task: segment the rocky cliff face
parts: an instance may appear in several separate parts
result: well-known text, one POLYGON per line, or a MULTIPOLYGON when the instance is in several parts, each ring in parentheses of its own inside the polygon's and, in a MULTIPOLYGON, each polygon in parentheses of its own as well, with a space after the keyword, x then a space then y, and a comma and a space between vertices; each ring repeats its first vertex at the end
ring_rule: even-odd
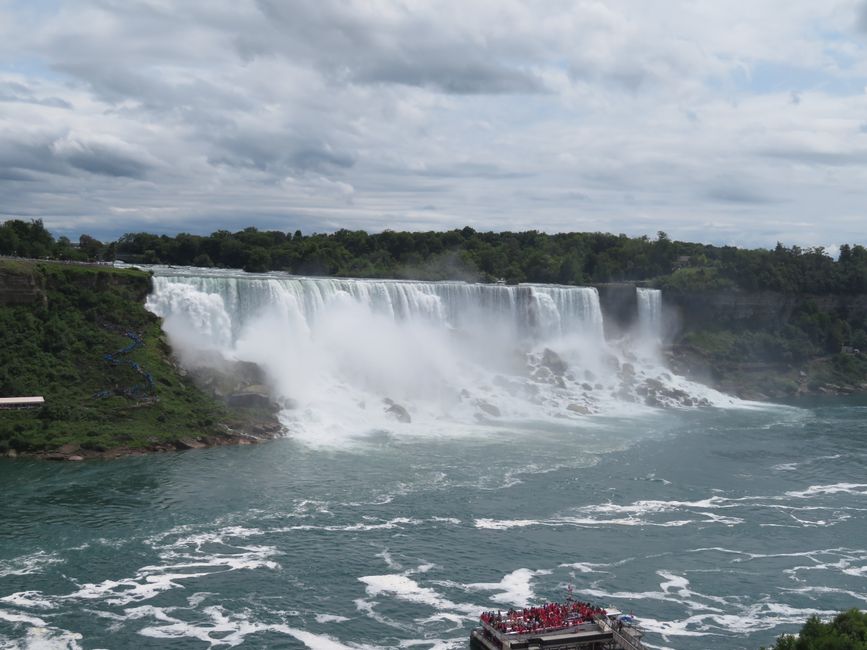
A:
POLYGON ((43 301, 45 297, 43 288, 32 273, 26 270, 0 266, 0 306, 28 305, 43 301))
POLYGON ((867 319, 867 295, 833 295, 788 294, 766 291, 754 292, 726 290, 705 292, 663 292, 663 301, 666 311, 673 317, 672 334, 676 335, 678 331, 711 327, 727 327, 735 329, 776 329, 789 322, 794 311, 800 306, 810 301, 821 311, 835 314, 844 319, 867 319))

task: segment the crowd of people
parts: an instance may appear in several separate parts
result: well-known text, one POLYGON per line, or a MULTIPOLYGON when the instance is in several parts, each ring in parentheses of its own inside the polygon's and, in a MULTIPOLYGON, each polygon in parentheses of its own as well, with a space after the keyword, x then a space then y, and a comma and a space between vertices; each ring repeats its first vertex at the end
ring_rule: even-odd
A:
POLYGON ((597 616, 606 616, 606 611, 587 602, 571 601, 563 603, 548 603, 535 607, 529 607, 518 610, 510 609, 506 612, 499 611, 487 611, 482 613, 480 620, 500 632, 521 634, 530 633, 545 633, 552 632, 594 620, 597 616))

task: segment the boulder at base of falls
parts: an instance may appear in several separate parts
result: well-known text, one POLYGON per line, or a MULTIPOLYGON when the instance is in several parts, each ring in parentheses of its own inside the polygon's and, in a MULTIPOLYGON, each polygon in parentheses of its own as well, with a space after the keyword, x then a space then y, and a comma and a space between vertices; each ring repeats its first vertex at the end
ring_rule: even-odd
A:
POLYGON ((501 412, 499 408, 483 400, 479 400, 476 402, 476 406, 489 415, 495 417, 501 417, 501 412))
POLYGON ((385 398, 383 402, 385 406, 385 412, 390 415, 396 420, 403 423, 411 423, 411 417, 406 408, 396 403, 389 398, 385 398))
POLYGON ((542 355, 541 364, 544 367, 548 368, 553 373, 558 376, 562 376, 566 372, 568 365, 558 354, 549 348, 545 348, 542 355))
POLYGON ((226 402, 230 407, 241 408, 251 408, 274 409, 274 404, 266 388, 260 385, 254 385, 246 388, 239 392, 234 393, 227 396, 226 402))
POLYGON ((590 410, 585 406, 575 403, 571 403, 567 405, 566 409, 572 412, 584 415, 590 414, 590 410))

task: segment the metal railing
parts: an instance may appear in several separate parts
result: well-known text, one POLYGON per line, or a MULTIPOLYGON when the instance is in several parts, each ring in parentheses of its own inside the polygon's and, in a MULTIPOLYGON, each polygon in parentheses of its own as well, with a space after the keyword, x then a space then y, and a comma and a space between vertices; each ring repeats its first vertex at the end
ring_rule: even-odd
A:
POLYGON ((631 634, 624 633, 611 624, 609 620, 605 617, 600 616, 595 619, 602 630, 607 632, 611 632, 614 639, 623 650, 646 650, 645 646, 640 641, 640 640, 631 634))

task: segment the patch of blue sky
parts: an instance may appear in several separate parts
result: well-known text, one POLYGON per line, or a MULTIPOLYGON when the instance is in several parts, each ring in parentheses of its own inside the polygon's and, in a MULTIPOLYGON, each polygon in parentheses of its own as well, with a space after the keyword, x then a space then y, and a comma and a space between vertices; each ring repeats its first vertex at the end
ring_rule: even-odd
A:
POLYGON ((8 61, 0 62, 0 70, 10 73, 23 76, 29 79, 37 79, 53 81, 60 80, 64 80, 68 77, 40 59, 35 57, 21 57, 8 61))
POLYGON ((731 77, 737 89, 752 94, 763 94, 818 91, 823 93, 842 96, 849 95, 859 95, 863 93, 867 78, 860 76, 841 74, 830 74, 828 69, 802 67, 783 63, 762 62, 752 65, 747 69, 736 69, 731 77))

